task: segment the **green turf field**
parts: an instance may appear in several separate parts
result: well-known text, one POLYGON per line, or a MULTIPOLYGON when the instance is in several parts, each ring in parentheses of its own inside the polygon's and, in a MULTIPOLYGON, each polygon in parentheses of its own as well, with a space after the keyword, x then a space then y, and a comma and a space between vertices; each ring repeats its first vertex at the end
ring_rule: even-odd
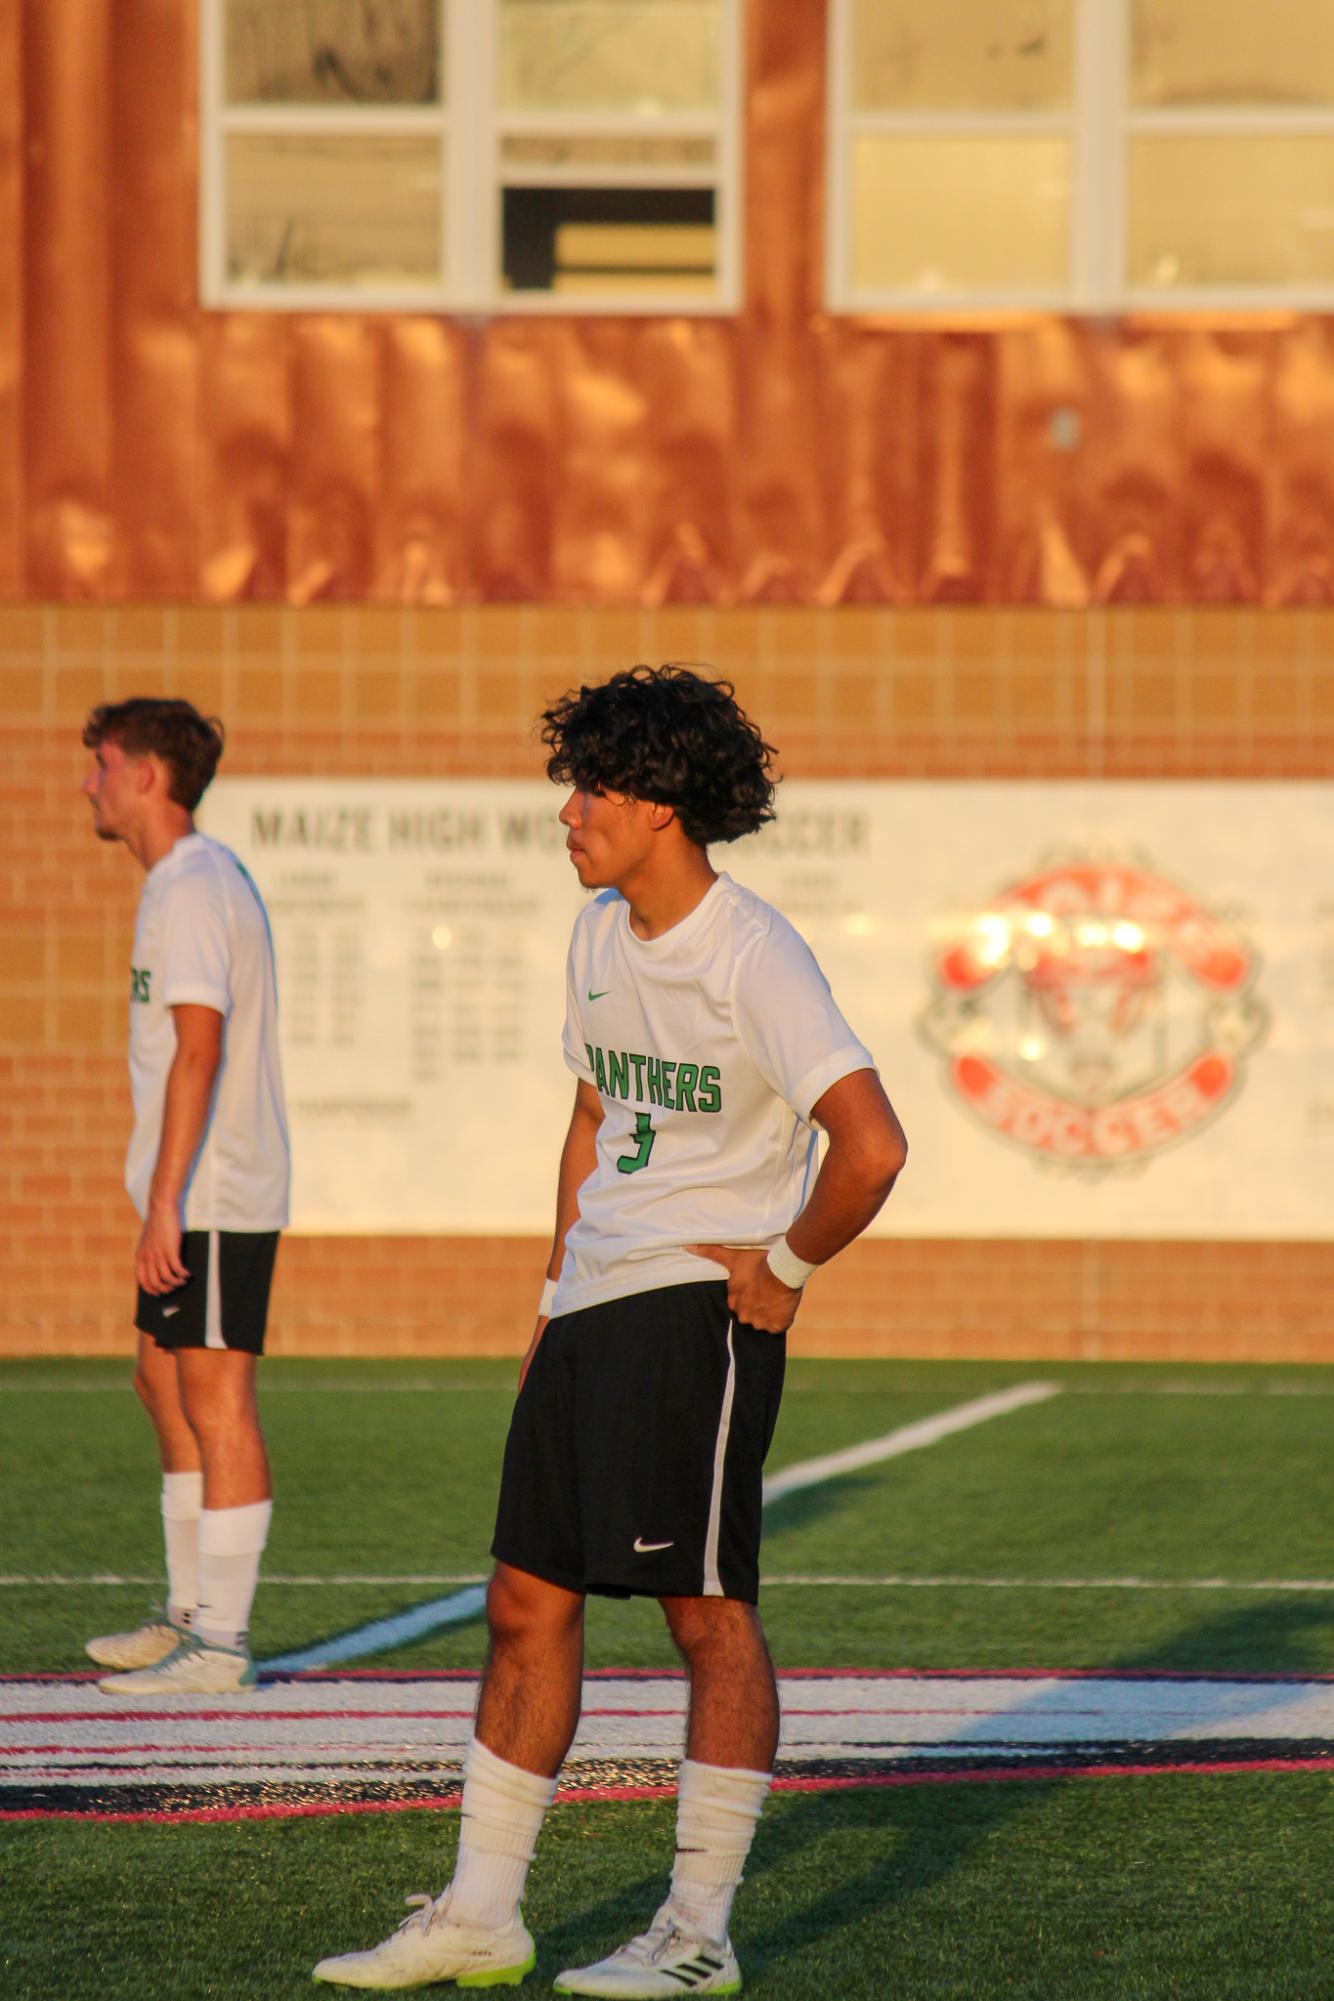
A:
MULTIPOLYGON (((1060 1396, 776 1502, 768 1514, 765 1569, 765 1620, 779 1666, 1163 1668, 1295 1673, 1334 1672, 1334 1590, 1275 1588, 1334 1580, 1334 1485, 1329 1474, 1334 1378, 1321 1371, 795 1363, 769 1470, 858 1443, 1012 1382, 1057 1380, 1060 1396)), ((975 1783, 783 1796, 766 1813, 733 1929, 755 1996, 1237 1997, 1333 1995, 1328 1892, 1334 1777, 1321 1771, 975 1783)), ((221 1825, 0 1824, 0 1968, 5 1996, 279 1996, 304 1992, 314 1957, 375 1940, 396 1921, 406 1892, 441 1887, 457 1833, 453 1814, 416 1813, 221 1825)), ((252 1641, 261 1658, 306 1645, 482 1575, 513 1373, 511 1364, 265 1363, 265 1416, 279 1497, 266 1572, 257 1603, 252 1641)), ((152 1579, 160 1566, 156 1479, 147 1426, 120 1367, 35 1361, 0 1368, 4 1471, 0 1523, 0 1672, 76 1669, 86 1635, 133 1622, 154 1597, 152 1579)), ((663 1889, 672 1839, 669 1804, 559 1806, 549 1820, 527 1899, 542 1955, 525 1993, 645 1923, 663 1889)), ((589 1666, 670 1664, 656 1607, 593 1604, 589 1621, 589 1666)), ((484 1636, 470 1621, 364 1665, 477 1668, 484 1636)))

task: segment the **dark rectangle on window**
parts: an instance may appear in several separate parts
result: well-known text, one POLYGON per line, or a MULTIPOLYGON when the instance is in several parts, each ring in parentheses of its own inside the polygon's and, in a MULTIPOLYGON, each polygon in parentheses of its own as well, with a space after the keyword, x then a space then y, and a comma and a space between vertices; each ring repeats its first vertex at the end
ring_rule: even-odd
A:
POLYGON ((709 281, 716 270, 712 259, 681 253, 680 229, 712 230, 715 219, 716 194, 711 188, 595 188, 507 186, 503 191, 503 275, 514 290, 551 291, 559 275, 586 279, 635 277, 650 291, 655 278, 695 277, 709 281), (594 255, 561 253, 560 232, 572 225, 604 226, 612 232, 633 231, 638 241, 634 258, 621 260, 610 246, 594 255), (663 237, 660 260, 654 258, 652 238, 659 229, 663 237))

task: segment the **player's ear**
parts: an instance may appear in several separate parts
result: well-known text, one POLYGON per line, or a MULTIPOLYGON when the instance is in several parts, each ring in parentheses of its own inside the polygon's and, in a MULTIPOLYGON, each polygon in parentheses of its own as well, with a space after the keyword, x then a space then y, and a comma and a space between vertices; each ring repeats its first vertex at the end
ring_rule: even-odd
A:
POLYGON ((676 818, 675 809, 662 802, 651 802, 649 825, 656 831, 664 829, 672 824, 676 818))

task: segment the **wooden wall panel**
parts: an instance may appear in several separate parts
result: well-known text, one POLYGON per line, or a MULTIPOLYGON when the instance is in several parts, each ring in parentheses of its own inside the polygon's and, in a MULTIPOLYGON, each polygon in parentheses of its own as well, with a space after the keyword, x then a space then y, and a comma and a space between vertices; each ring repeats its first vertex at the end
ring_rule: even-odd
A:
POLYGON ((1334 592, 1334 344, 1328 321, 1272 313, 1231 321, 1173 315, 1113 322, 1021 315, 959 323, 827 315, 822 308, 825 5, 748 5, 743 308, 735 317, 596 320, 203 312, 196 291, 198 123, 194 5, 172 0, 17 0, 0 21, 0 415, 25 412, 0 435, 0 594, 113 600, 553 601, 566 604, 1319 603, 1334 592))

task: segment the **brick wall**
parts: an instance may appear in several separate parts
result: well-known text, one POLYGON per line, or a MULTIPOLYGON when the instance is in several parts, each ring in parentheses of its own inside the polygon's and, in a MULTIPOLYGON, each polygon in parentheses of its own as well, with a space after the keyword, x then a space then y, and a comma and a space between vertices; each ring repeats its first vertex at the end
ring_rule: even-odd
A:
MULTIPOLYGON (((7 878, 0 904, 0 1117, 7 1202, 0 1218, 0 1354, 128 1350, 132 1219, 119 1182, 127 1116, 124 972, 140 875, 123 850, 94 842, 77 788, 85 767, 78 728, 93 702, 132 693, 179 692, 229 720, 228 772, 512 776, 539 770, 531 719, 554 692, 639 659, 705 659, 731 675, 795 777, 1326 777, 1334 770, 1334 613, 1215 610, 995 611, 464 608, 61 606, 0 606, 0 697, 6 777, 0 801, 7 878)), ((813 1282, 799 1331, 804 1352, 1170 1359, 1334 1360, 1334 1245, 877 1241, 856 1246, 813 1282)), ((290 1238, 281 1253, 272 1352, 518 1352, 526 1342, 546 1247, 533 1240, 290 1238)))

